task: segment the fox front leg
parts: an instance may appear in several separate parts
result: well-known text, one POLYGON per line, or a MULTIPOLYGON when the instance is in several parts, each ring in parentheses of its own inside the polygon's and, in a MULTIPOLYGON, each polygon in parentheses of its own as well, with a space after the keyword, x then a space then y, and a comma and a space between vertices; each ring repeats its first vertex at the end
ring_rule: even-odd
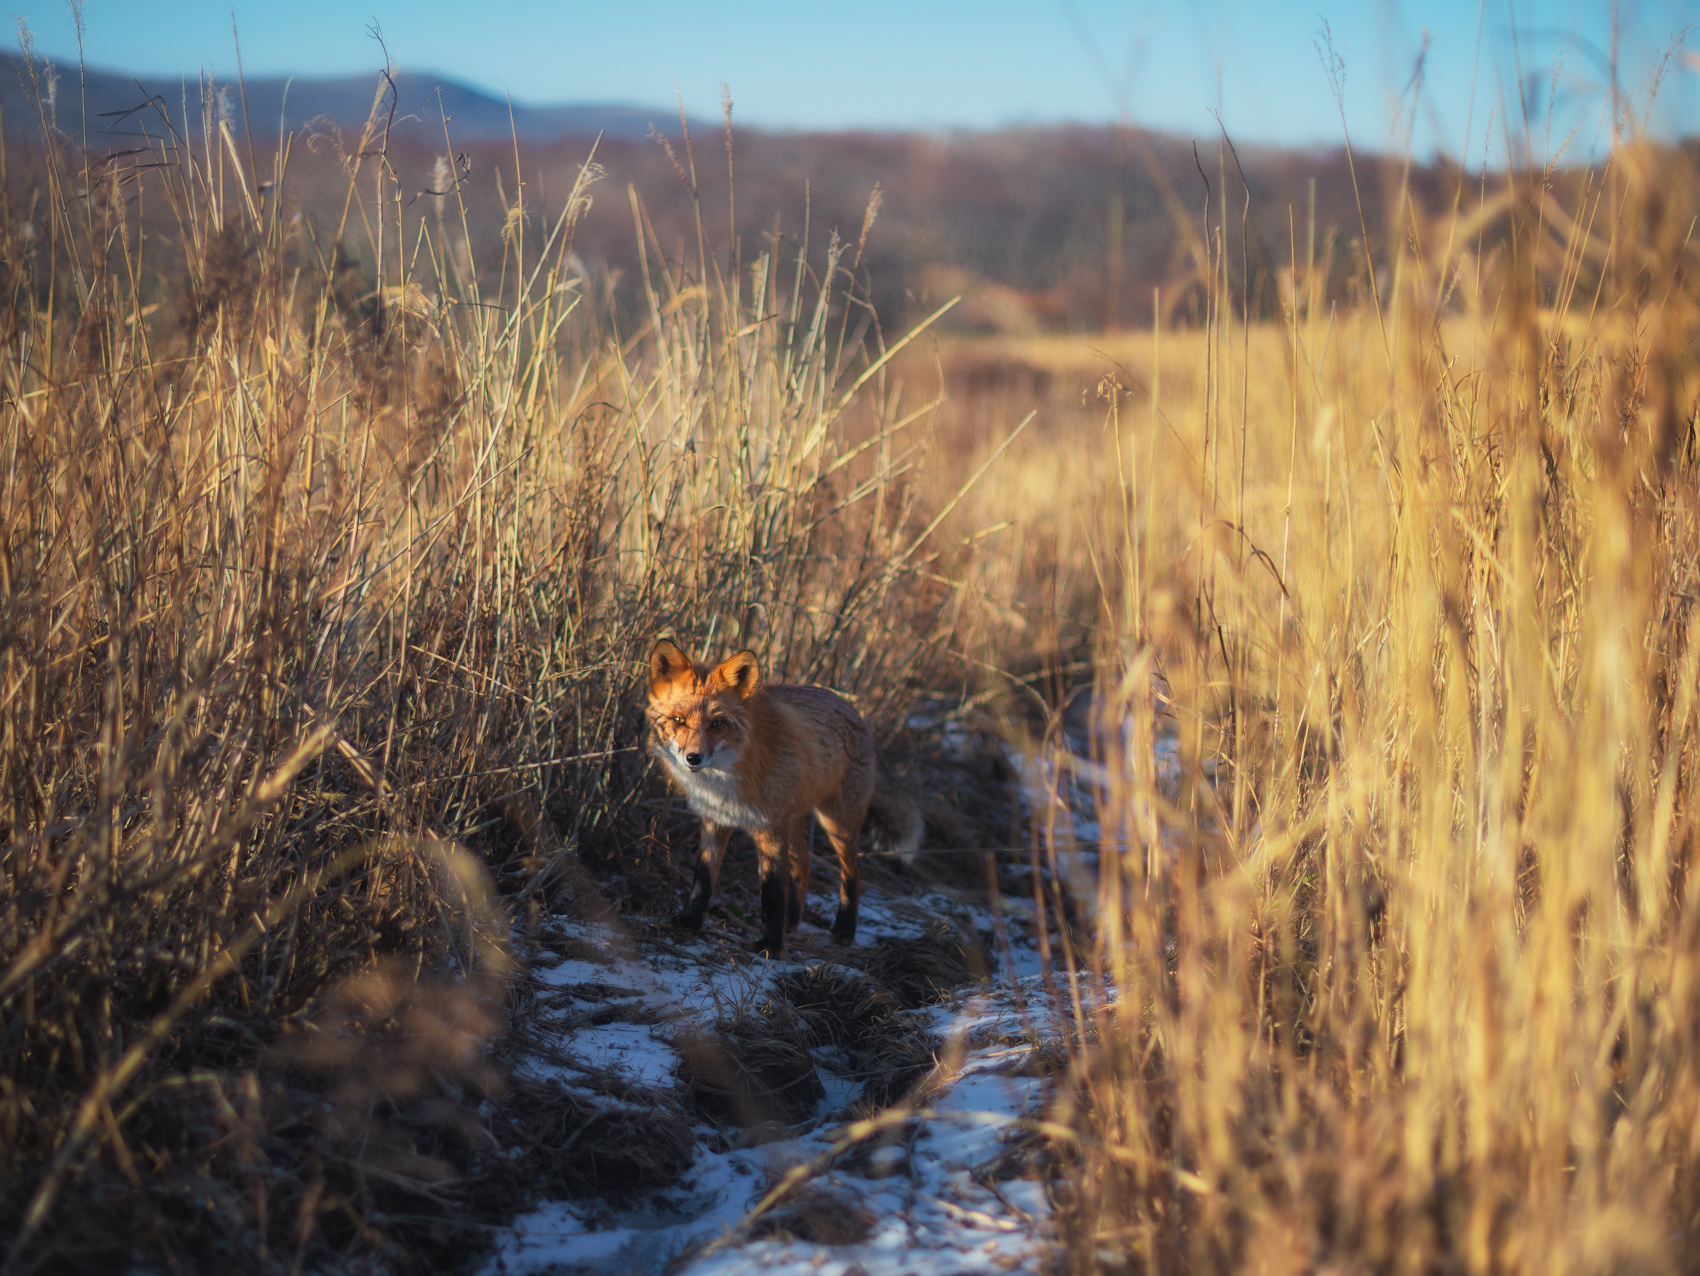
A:
POLYGON ((690 897, 685 910, 675 919, 678 925, 691 930, 699 930, 716 887, 718 876, 732 830, 704 820, 701 832, 701 847, 695 871, 695 877, 690 897))
POLYGON ((782 953, 792 890, 790 867, 785 834, 777 830, 764 830, 755 835, 759 863, 762 936, 752 947, 752 952, 775 959, 782 953))

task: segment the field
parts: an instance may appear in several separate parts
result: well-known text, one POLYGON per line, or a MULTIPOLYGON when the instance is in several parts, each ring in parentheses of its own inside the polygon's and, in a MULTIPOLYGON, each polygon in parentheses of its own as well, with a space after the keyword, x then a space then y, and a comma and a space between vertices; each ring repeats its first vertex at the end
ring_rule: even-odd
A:
MULTIPOLYGON (((1032 1166, 1059 1220, 1054 1267, 1072 1271, 1680 1272, 1700 1266, 1700 877, 1691 876, 1699 760, 1700 188, 1689 153, 1626 140, 1597 169, 1476 174, 1451 204, 1392 200, 1385 259, 1328 258, 1295 217, 1275 320, 1248 304, 1235 187, 1199 210, 1197 304, 1180 315, 1155 290, 1144 330, 972 339, 935 320, 887 331, 867 303, 872 210, 857 237, 662 244, 636 195, 599 187, 594 165, 547 211, 510 172, 496 252, 478 258, 453 173, 416 199, 384 157, 381 118, 330 156, 345 181, 338 221, 299 219, 285 196, 290 151, 259 152, 211 106, 201 120, 156 121, 147 150, 97 164, 65 138, 10 157, 0 218, 0 891, 0 1233, 3 1270, 465 1270, 538 1190, 591 1198, 678 1172, 677 1127, 658 1117, 616 1129, 511 1075, 528 1027, 527 974, 556 917, 656 934, 683 901, 695 828, 641 752, 642 663, 657 634, 706 652, 755 647, 769 675, 850 694, 929 807, 920 864, 881 869, 898 888, 1031 891, 1048 1000, 1035 1018, 1051 1096, 1032 1166), (573 265, 573 234, 591 199, 630 203, 643 305, 606 306, 573 265)), ((737 935, 754 880, 734 858, 719 924, 737 935)), ((695 183, 722 143, 698 136, 680 174, 695 183)))

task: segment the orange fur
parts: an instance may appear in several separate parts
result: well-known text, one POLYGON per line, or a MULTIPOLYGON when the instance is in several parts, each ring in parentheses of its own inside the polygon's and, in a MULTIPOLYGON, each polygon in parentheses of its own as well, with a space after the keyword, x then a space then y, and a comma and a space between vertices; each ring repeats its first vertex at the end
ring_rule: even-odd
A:
MULTIPOLYGON (((785 933, 798 925, 809 878, 808 819, 814 815, 836 852, 840 867, 839 910, 831 932, 838 943, 853 941, 860 891, 858 840, 881 774, 871 731, 853 707, 825 688, 762 683, 755 654, 744 650, 715 667, 691 661, 673 642, 662 640, 651 653, 649 694, 650 748, 703 821, 702 848, 691 899, 678 921, 693 928, 699 926, 712 896, 731 830, 741 827, 755 840, 760 864, 763 934, 755 950, 774 956, 782 950, 785 933)), ((904 849, 913 850, 920 833, 919 812, 904 794, 895 802, 905 813, 904 849)))

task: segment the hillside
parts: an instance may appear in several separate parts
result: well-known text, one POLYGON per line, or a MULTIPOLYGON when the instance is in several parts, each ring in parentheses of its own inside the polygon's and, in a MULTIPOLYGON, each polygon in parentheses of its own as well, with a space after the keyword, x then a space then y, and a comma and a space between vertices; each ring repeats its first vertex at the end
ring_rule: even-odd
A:
MULTIPOLYGON (((43 70, 32 80, 17 52, 0 53, 0 103, 8 132, 33 138, 38 132, 35 104, 38 91, 61 132, 80 139, 86 122, 91 144, 135 134, 137 112, 152 105, 168 113, 175 128, 199 132, 204 103, 225 111, 239 128, 244 119, 258 137, 305 130, 314 120, 331 120, 344 129, 358 129, 371 111, 380 85, 378 75, 335 78, 249 78, 241 85, 138 75, 119 70, 89 67, 82 74, 80 92, 77 67, 58 66, 57 92, 43 70)), ((459 142, 506 140, 516 134, 523 142, 540 143, 571 136, 646 139, 652 125, 677 133, 679 120, 675 109, 607 103, 580 103, 540 106, 510 103, 497 87, 482 89, 439 75, 416 71, 395 72, 396 112, 393 128, 398 139, 440 145, 445 114, 459 142)))
POLYGON ((774 239, 791 247, 835 233, 851 247, 860 287, 886 323, 917 319, 949 296, 964 298, 945 326, 958 331, 1016 333, 1149 326, 1157 310, 1168 324, 1202 322, 1211 247, 1217 240, 1237 307, 1267 318, 1277 316, 1297 270, 1313 262, 1327 299, 1350 303, 1365 294, 1366 260, 1384 264, 1393 191, 1406 191, 1422 205, 1444 207, 1458 188, 1459 174, 1386 157, 1357 156, 1357 190, 1345 153, 1233 147, 1229 139, 1085 125, 954 133, 892 132, 786 133, 736 129, 731 189, 720 121, 690 121, 693 146, 684 147, 676 110, 600 103, 527 106, 446 77, 402 70, 387 85, 379 75, 327 80, 251 79, 243 86, 173 81, 90 68, 79 91, 74 68, 60 68, 56 90, 40 72, 33 85, 15 53, 0 70, 0 99, 7 130, 27 151, 39 135, 38 94, 65 140, 81 142, 86 101, 89 149, 112 162, 129 163, 143 133, 201 138, 206 121, 223 117, 263 171, 280 142, 294 134, 284 198, 317 223, 341 217, 343 180, 335 154, 350 155, 375 102, 389 129, 381 145, 406 196, 402 218, 413 228, 436 205, 420 196, 439 189, 446 148, 456 153, 474 261, 498 255, 510 196, 525 185, 528 211, 543 217, 571 188, 591 155, 604 174, 574 241, 586 274, 615 309, 642 310, 631 192, 645 211, 653 248, 693 255, 699 224, 711 241, 741 244, 747 261, 774 239), (861 233, 876 186, 879 212, 865 245, 861 233), (672 152, 655 142, 651 128, 672 139, 672 152))

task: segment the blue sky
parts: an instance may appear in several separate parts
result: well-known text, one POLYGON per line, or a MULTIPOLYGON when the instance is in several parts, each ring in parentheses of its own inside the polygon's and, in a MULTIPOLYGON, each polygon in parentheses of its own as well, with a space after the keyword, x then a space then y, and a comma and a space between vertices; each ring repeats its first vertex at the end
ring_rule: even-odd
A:
MULTIPOLYGON (((730 83, 738 122, 777 128, 957 128, 1127 118, 1137 124, 1198 134, 1214 133, 1216 111, 1237 143, 1333 144, 1340 140, 1342 119, 1316 46, 1325 22, 1341 61, 1346 120, 1355 145, 1402 148, 1407 128, 1419 153, 1503 158, 1507 116, 1521 137, 1526 105, 1537 155, 1574 132, 1573 151, 1596 149, 1607 132, 1612 9, 1598 0, 1403 0, 1211 0, 1207 2, 868 0, 843 7, 760 0, 732 5, 649 0, 641 4, 575 0, 264 0, 86 0, 85 53, 91 65, 154 74, 233 73, 232 9, 248 75, 322 76, 372 72, 382 58, 367 30, 376 22, 399 66, 449 75, 530 104, 582 101, 666 104, 677 85, 692 113, 717 117, 721 81, 730 83), (1405 95, 1427 33, 1424 93, 1405 95)), ((1620 0, 1617 25, 1621 85, 1641 101, 1660 52, 1700 15, 1693 0, 1620 0)), ((1675 52, 1651 119, 1659 134, 1700 133, 1700 34, 1698 29, 1675 52)), ((62 61, 76 57, 72 24, 63 0, 12 0, 43 53, 62 61)))

